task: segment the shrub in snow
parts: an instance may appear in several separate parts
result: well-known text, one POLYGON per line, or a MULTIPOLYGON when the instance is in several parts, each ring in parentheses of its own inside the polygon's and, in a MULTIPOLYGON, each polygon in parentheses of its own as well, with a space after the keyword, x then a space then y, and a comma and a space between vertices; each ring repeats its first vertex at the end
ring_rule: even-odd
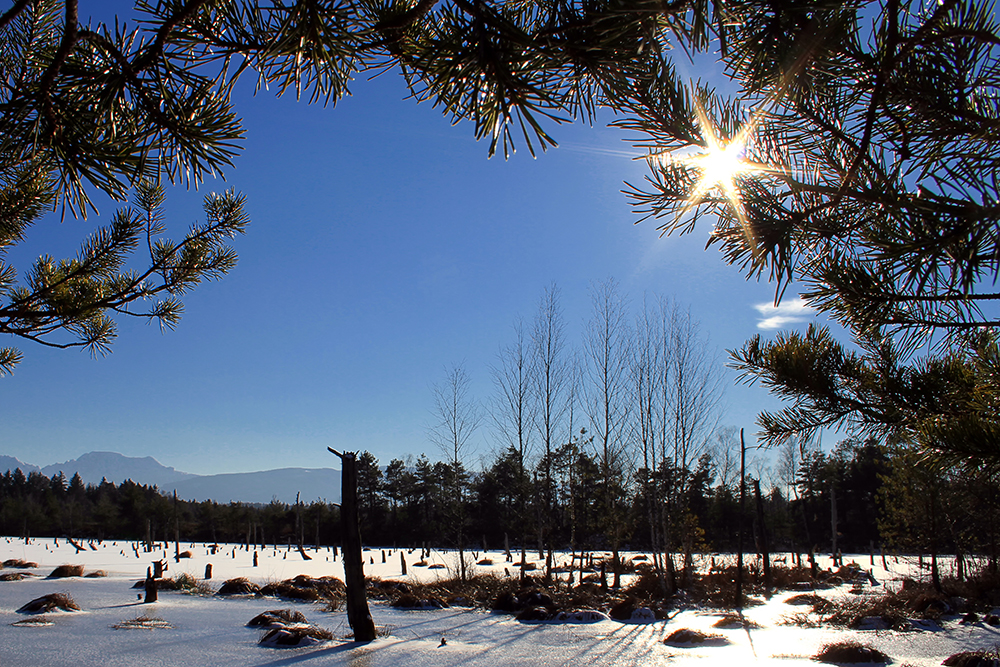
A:
POLYGON ((9 559, 4 561, 3 562, 3 567, 17 568, 22 569, 33 569, 38 567, 38 563, 15 559, 9 559))
POLYGON ((107 576, 106 571, 102 570, 96 570, 86 574, 85 577, 90 578, 103 578, 107 576))
POLYGON ((814 657, 816 661, 834 664, 848 663, 846 664, 866 663, 885 664, 890 662, 890 658, 885 654, 875 648, 852 641, 842 641, 824 645, 814 657))
POLYGON ((18 609, 17 613, 28 613, 33 614, 44 613, 55 610, 74 611, 80 611, 80 607, 75 602, 72 597, 65 593, 53 593, 35 599, 18 609))
POLYGON ((60 565, 49 576, 49 578, 57 578, 82 577, 84 573, 84 567, 81 565, 60 565))
POLYGON ((0 581, 20 581, 29 577, 28 573, 16 572, 11 572, 7 573, 0 574, 0 581))

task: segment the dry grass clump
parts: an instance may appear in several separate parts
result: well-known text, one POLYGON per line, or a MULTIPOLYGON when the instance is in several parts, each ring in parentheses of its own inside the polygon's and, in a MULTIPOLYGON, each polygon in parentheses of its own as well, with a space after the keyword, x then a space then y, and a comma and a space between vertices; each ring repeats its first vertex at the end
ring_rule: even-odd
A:
POLYGON ((33 569, 38 567, 38 563, 17 559, 10 559, 3 561, 3 567, 26 569, 33 569))
POLYGON ((788 598, 784 603, 797 606, 810 606, 814 613, 822 614, 832 610, 835 606, 827 599, 815 594, 799 594, 788 598))
POLYGON ((671 633, 664 641, 664 643, 673 646, 685 647, 708 644, 717 645, 728 643, 726 639, 720 635, 710 634, 697 630, 685 628, 681 628, 671 633))
POLYGON ((110 626, 113 629, 121 630, 124 629, 170 629, 174 627, 168 622, 161 618, 144 614, 121 622, 110 626))
POLYGON ((29 618, 23 618, 19 621, 14 621, 11 625, 16 628, 45 628, 56 624, 49 616, 33 616, 29 618))
POLYGON ((818 619, 808 613, 796 613, 783 616, 778 622, 779 625, 791 626, 803 628, 817 628, 823 624, 818 619))
POLYGON ((75 577, 82 577, 84 574, 84 567, 81 565, 71 565, 65 564, 57 567, 48 577, 49 579, 75 577))
POLYGON ((20 581, 26 579, 31 575, 21 572, 10 572, 6 573, 0 574, 0 581, 20 581))
MULTIPOLYGON (((607 614, 610 618, 621 621, 646 621, 659 619, 663 619, 659 609, 654 609, 655 605, 645 600, 642 600, 628 595, 626 598, 612 605, 608 609, 607 614)), ((578 605, 577 608, 584 607, 594 607, 591 605, 578 605)))
POLYGON ((291 648, 312 645, 334 639, 331 631, 311 625, 295 625, 279 628, 273 628, 264 633, 258 643, 262 646, 277 648, 291 648))
POLYGON ((498 595, 511 587, 511 581, 491 574, 484 574, 469 577, 464 581, 456 577, 425 583, 404 582, 374 578, 368 580, 368 592, 370 597, 387 600, 393 604, 402 596, 411 596, 419 600, 430 600, 437 599, 449 605, 488 607, 498 595))
POLYGON ((85 574, 84 576, 87 578, 102 578, 107 577, 107 572, 103 570, 98 569, 85 574))
POLYGON ((907 628, 909 624, 908 618, 910 610, 907 605, 905 600, 892 592, 878 597, 852 598, 841 598, 833 602, 828 614, 823 619, 826 624, 855 628, 859 626, 865 618, 881 618, 887 627, 900 630, 907 628))
POLYGON ((17 613, 40 614, 56 610, 73 611, 80 611, 80 608, 68 593, 53 593, 35 599, 18 609, 17 613))
POLYGON ((204 580, 199 580, 187 573, 182 573, 173 582, 177 589, 189 595, 210 596, 214 594, 214 590, 208 582, 204 580))
POLYGON ((410 594, 404 594, 392 601, 391 605, 396 608, 415 609, 442 609, 450 606, 445 600, 440 597, 433 595, 426 597, 420 597, 410 594))
POLYGON ((34 616, 11 623, 12 627, 46 627, 55 625, 55 623, 49 618, 45 616, 34 616))
POLYGON ((280 609, 267 611, 257 615, 247 623, 247 627, 282 627, 291 624, 308 624, 306 617, 300 611, 289 609, 280 609))
POLYGON ((997 667, 1000 663, 1000 648, 995 648, 991 650, 985 650, 957 653, 945 659, 941 664, 949 667, 997 667))
POLYGON ((331 576, 314 578, 304 574, 300 574, 293 578, 277 582, 270 582, 260 589, 261 595, 301 601, 314 601, 325 600, 336 605, 346 594, 346 587, 340 579, 331 576))
MULTIPOLYGON (((868 596, 856 598, 843 598, 835 601, 825 621, 831 624, 856 628, 865 618, 878 617, 889 627, 895 629, 904 629, 909 626, 908 618, 915 617, 930 620, 939 621, 943 615, 953 612, 966 612, 967 609, 952 609, 949 601, 966 598, 958 594, 963 591, 973 592, 983 586, 982 582, 968 585, 952 580, 943 585, 943 592, 936 592, 930 584, 906 580, 899 592, 887 591, 878 597, 868 596)), ((988 598, 977 600, 969 598, 965 605, 971 606, 988 604, 988 598)))
POLYGON ((837 664, 844 663, 871 663, 884 664, 891 661, 887 655, 870 646, 861 644, 855 641, 841 641, 823 645, 813 659, 820 662, 837 664))
POLYGON ((720 628, 736 628, 753 629, 760 628, 759 624, 736 613, 726 613, 712 625, 713 627, 720 628))
POLYGON ((216 594, 221 596, 242 595, 260 595, 260 587, 243 576, 225 581, 216 594))

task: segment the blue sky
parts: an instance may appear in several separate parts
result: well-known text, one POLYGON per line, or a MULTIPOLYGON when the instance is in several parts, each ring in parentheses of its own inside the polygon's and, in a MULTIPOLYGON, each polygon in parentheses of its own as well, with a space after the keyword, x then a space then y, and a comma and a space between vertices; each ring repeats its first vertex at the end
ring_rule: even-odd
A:
MULTIPOLYGON (((432 387, 452 364, 464 364, 478 399, 486 401, 494 392, 489 370, 499 346, 510 342, 514 317, 533 318, 544 288, 553 283, 560 288, 569 344, 577 346, 590 308, 589 285, 613 275, 636 307, 646 294, 660 294, 688 307, 724 365, 726 348, 737 347, 774 313, 759 308, 774 297, 767 283, 748 282, 715 251, 703 251, 707 224, 689 237, 660 239, 652 221, 640 225, 622 193, 623 181, 640 182, 646 169, 623 133, 598 125, 553 128, 559 147, 533 159, 522 149, 511 160, 487 159, 487 143, 474 141, 471 125, 452 126, 436 109, 407 100, 401 78, 391 72, 371 82, 362 77, 335 109, 245 92, 235 103, 248 131, 243 151, 224 181, 203 183, 198 193, 178 187, 167 192, 167 224, 175 235, 201 217, 200 202, 206 192, 232 187, 248 196, 249 233, 235 241, 240 265, 223 281, 200 286, 187 296, 179 329, 165 333, 140 321, 123 321, 111 356, 93 359, 85 352, 53 350, 17 341, 25 357, 12 376, 0 379, 0 452, 37 465, 63 461, 92 450, 112 450, 131 456, 149 456, 183 471, 205 474, 287 467, 336 467, 326 448, 372 451, 384 464, 396 457, 439 454, 427 436, 433 404, 432 387)), ((9 257, 22 272, 39 252, 71 256, 83 237, 116 209, 104 202, 100 218, 42 221, 9 257)), ((726 423, 753 431, 756 411, 777 405, 763 389, 733 386, 734 373, 726 371, 726 423)), ((491 452, 497 441, 486 427, 475 438, 478 454, 491 452)))

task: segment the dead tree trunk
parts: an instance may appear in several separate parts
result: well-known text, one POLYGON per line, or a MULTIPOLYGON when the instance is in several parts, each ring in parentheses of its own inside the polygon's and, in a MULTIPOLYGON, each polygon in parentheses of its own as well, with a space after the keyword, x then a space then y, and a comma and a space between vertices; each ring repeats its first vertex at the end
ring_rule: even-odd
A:
POLYGON ((744 520, 744 491, 745 469, 745 445, 743 428, 740 432, 740 482, 739 505, 738 536, 737 570, 736 574, 735 590, 735 598, 734 602, 737 609, 742 610, 743 606, 743 542, 744 520))
POLYGON ((760 483, 758 479, 754 479, 754 491, 755 495, 759 546, 762 558, 762 564, 765 583, 765 587, 769 590, 771 585, 771 569, 769 548, 765 523, 764 509, 760 487, 760 483))
POLYGON ((329 448, 328 450, 342 459, 342 494, 341 513, 347 613, 349 623, 354 633, 355 642, 373 641, 376 637, 375 626, 367 603, 360 531, 358 517, 356 455, 352 452, 341 453, 329 448))

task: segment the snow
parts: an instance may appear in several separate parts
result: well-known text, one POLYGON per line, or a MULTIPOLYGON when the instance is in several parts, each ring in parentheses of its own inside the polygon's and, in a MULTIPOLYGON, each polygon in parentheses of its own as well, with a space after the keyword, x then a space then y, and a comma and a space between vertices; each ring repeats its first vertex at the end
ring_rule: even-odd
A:
MULTIPOLYGON (((167 557, 171 578, 185 571, 200 580, 208 563, 212 563, 214 588, 230 577, 244 576, 259 584, 305 574, 343 576, 341 563, 328 549, 307 550, 313 560, 303 561, 297 551, 268 548, 260 553, 260 567, 252 567, 253 552, 228 544, 213 556, 206 545, 182 544, 194 557, 174 563, 172 548, 136 556, 131 542, 106 542, 79 553, 64 540, 0 538, 0 560, 20 559, 39 563, 31 572, 42 575, 17 582, 0 582, 0 664, 4 667, 158 666, 209 665, 216 667, 300 665, 330 665, 434 667, 606 665, 743 665, 816 666, 811 658, 823 643, 851 638, 872 645, 892 657, 895 664, 929 667, 958 651, 992 648, 1000 643, 1000 630, 983 624, 960 625, 956 617, 911 633, 887 630, 847 631, 828 627, 808 628, 781 624, 782 619, 804 610, 784 603, 796 592, 779 593, 763 604, 745 609, 745 616, 761 628, 715 628, 719 610, 685 609, 666 622, 640 618, 622 623, 597 615, 566 618, 566 622, 521 623, 509 615, 469 609, 399 610, 377 601, 369 604, 382 636, 372 643, 357 645, 345 638, 350 632, 344 611, 324 612, 321 604, 305 604, 273 599, 203 597, 161 590, 158 603, 146 605, 136 598, 142 591, 131 588, 154 559, 167 557), (268 648, 257 645, 263 631, 245 624, 260 612, 282 608, 299 609, 311 623, 333 632, 334 640, 300 648, 268 648), (46 614, 52 625, 12 626, 27 617, 14 611, 30 600, 52 592, 68 592, 84 611, 46 614), (725 639, 687 647, 665 645, 664 639, 679 628, 693 628, 725 639), (83 564, 86 571, 105 570, 107 578, 45 579, 46 575, 61 564, 83 564), (172 627, 121 627, 142 616, 160 620, 146 625, 172 627)), ((413 566, 420 552, 406 553, 408 576, 400 577, 399 551, 386 549, 385 565, 379 548, 365 552, 367 575, 413 581, 429 581, 448 576, 456 561, 453 553, 435 551, 426 562, 446 565, 444 570, 413 566)), ((916 569, 911 560, 890 561, 889 572, 869 563, 867 555, 852 558, 872 572, 878 581, 891 585, 916 569)), ((501 553, 489 553, 495 565, 475 567, 476 571, 517 574, 501 553)), ((848 585, 819 593, 825 596, 847 595, 848 585)), ((869 587, 865 594, 878 594, 882 588, 869 587)))

